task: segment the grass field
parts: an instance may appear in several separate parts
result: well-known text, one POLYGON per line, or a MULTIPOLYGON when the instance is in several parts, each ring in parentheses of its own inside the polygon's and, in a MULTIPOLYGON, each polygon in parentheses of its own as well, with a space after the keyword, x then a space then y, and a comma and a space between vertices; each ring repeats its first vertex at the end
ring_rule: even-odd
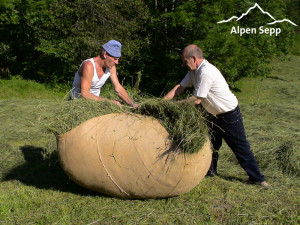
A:
POLYGON ((55 138, 44 130, 43 112, 48 112, 59 105, 65 93, 52 91, 39 84, 18 80, 6 81, 0 80, 1 93, 0 100, 0 224, 300 224, 300 182, 299 178, 300 164, 300 56, 291 56, 286 60, 274 60, 272 72, 265 78, 250 78, 244 79, 235 84, 243 115, 247 135, 255 155, 265 176, 272 187, 267 190, 255 185, 249 184, 245 173, 238 164, 232 153, 225 144, 220 151, 219 176, 212 178, 205 178, 198 186, 188 193, 180 196, 166 199, 151 200, 123 200, 105 196, 82 188, 71 181, 62 170, 57 160, 55 145, 50 145, 55 138))

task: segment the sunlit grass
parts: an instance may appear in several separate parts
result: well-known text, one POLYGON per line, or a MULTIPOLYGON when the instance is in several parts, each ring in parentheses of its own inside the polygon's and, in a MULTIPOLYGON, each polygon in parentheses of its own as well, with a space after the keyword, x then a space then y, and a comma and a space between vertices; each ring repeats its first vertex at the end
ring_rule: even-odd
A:
MULTIPOLYGON (((41 99, 35 98, 37 88, 33 90, 34 84, 28 88, 24 86, 24 94, 13 92, 1 93, 0 102, 0 224, 299 224, 300 184, 299 178, 300 130, 299 126, 300 118, 300 78, 300 57, 291 57, 286 61, 275 61, 269 75, 265 78, 245 79, 235 85, 242 91, 236 93, 239 99, 247 135, 253 150, 263 172, 272 188, 267 190, 247 182, 247 176, 237 162, 233 154, 225 144, 220 151, 219 176, 212 178, 206 178, 194 189, 190 192, 174 198, 153 200, 122 200, 105 196, 85 189, 75 184, 65 175, 58 162, 55 144, 49 146, 49 140, 56 138, 45 131, 41 112, 50 111, 60 106, 63 96, 59 94, 40 93, 41 99)), ((14 85, 5 83, 4 87, 10 87, 14 85)))
POLYGON ((33 81, 27 81, 22 79, 18 77, 12 77, 12 78, 8 80, 0 79, 0 86, 1 90, 0 95, 0 99, 9 99, 13 98, 26 99, 44 99, 42 100, 51 99, 59 99, 63 97, 68 93, 65 92, 67 91, 60 88, 60 90, 56 89, 55 91, 51 89, 43 84, 40 84, 33 81))

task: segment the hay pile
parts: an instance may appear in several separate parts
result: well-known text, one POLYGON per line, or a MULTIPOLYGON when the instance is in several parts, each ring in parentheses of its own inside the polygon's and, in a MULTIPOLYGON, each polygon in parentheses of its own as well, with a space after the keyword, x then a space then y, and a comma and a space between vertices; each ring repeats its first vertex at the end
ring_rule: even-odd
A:
POLYGON ((170 138, 184 153, 195 153, 202 147, 206 140, 208 130, 201 109, 194 107, 191 103, 187 102, 179 103, 171 101, 167 101, 151 98, 153 99, 143 99, 138 109, 133 109, 124 105, 121 109, 115 104, 105 101, 98 102, 81 99, 77 99, 70 101, 65 101, 52 113, 47 116, 47 129, 56 135, 65 133, 76 127, 82 123, 90 119, 95 117, 112 113, 120 113, 139 114, 156 118, 164 126, 171 136, 170 138))
POLYGON ((99 116, 91 119, 74 128, 70 131, 62 135, 57 135, 57 150, 60 162, 67 175, 76 183, 83 187, 108 195, 121 198, 137 199, 160 198, 175 196, 188 192, 193 188, 203 179, 209 168, 212 156, 210 146, 208 139, 204 145, 197 153, 191 154, 183 154, 169 139, 169 134, 159 121, 152 117, 129 113, 110 113, 110 114, 99 116))

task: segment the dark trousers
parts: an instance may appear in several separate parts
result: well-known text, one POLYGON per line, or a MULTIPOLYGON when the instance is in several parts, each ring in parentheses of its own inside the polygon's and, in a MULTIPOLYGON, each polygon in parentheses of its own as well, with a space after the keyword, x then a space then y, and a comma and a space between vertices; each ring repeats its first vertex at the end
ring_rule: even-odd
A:
POLYGON ((265 181, 264 177, 261 173, 257 162, 250 148, 250 145, 246 138, 243 122, 242 116, 238 105, 237 108, 233 111, 219 115, 218 114, 217 118, 211 115, 209 117, 210 134, 211 140, 214 150, 212 162, 209 172, 211 174, 217 174, 217 170, 218 152, 222 144, 222 140, 223 138, 235 155, 239 163, 249 176, 250 181, 255 182, 260 182, 265 181))

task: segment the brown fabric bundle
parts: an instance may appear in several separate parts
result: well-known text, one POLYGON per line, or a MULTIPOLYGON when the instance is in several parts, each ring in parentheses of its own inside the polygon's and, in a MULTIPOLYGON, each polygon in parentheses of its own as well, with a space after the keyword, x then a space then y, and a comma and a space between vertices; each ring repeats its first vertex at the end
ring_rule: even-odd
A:
POLYGON ((188 192, 198 184, 205 176, 209 168, 212 154, 208 139, 201 150, 196 153, 190 154, 183 153, 176 145, 171 143, 168 132, 155 118, 132 114, 117 113, 101 116, 88 120, 65 134, 58 136, 58 152, 60 161, 63 168, 73 181, 86 188, 116 197, 141 199, 150 198, 161 198, 175 196, 188 192))

